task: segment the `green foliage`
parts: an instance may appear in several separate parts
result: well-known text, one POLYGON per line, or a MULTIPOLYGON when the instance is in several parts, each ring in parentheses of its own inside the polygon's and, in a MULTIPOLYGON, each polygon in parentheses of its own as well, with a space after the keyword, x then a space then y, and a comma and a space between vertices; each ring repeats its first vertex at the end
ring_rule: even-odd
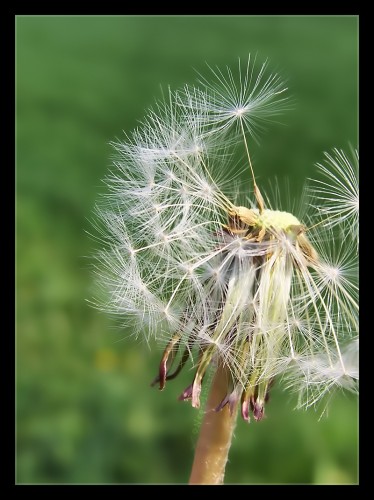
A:
MULTIPOLYGON (((159 84, 177 87, 196 78, 192 66, 204 72, 204 63, 230 65, 256 51, 262 60, 269 56, 272 67, 279 66, 289 78, 291 92, 296 98, 295 110, 282 118, 287 127, 274 127, 252 151, 259 184, 274 176, 291 178, 291 189, 313 173, 313 164, 321 159, 323 150, 357 143, 357 18, 349 17, 170 17, 17 17, 17 457, 17 482, 24 483, 182 483, 188 480, 199 412, 176 400, 193 375, 187 369, 161 393, 148 387, 156 372, 162 346, 150 350, 127 338, 132 333, 86 304, 94 285, 89 263, 96 244, 84 231, 91 231, 89 220, 99 192, 106 192, 100 180, 106 175, 112 152, 108 142, 133 128, 155 96, 160 95, 159 84)), ((238 423, 227 470, 227 483, 357 483, 357 404, 355 398, 341 395, 332 402, 329 418, 318 421, 318 412, 293 412, 294 400, 275 385, 264 422, 250 424, 238 423)))

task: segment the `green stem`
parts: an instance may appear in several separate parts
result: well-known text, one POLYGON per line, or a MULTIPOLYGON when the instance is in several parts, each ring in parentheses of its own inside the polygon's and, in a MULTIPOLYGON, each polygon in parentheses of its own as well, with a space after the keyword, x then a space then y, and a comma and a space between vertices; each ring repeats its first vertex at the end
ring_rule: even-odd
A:
POLYGON ((219 366, 216 372, 211 386, 206 408, 205 415, 201 427, 194 458, 189 484, 206 484, 210 485, 219 484, 223 484, 226 464, 235 426, 237 413, 237 404, 231 416, 228 404, 220 412, 215 412, 215 409, 227 394, 228 387, 229 375, 227 368, 219 366))

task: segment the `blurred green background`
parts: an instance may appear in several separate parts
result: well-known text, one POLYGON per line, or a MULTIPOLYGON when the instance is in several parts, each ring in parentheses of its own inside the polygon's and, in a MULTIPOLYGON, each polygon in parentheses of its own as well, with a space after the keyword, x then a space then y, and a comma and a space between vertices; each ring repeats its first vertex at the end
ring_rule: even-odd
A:
MULTIPOLYGON (((105 315, 87 306, 94 287, 89 257, 98 245, 87 234, 95 201, 105 188, 101 181, 109 168, 112 151, 108 143, 134 127, 145 109, 160 94, 159 85, 177 87, 195 80, 194 68, 204 72, 205 64, 236 65, 238 57, 246 59, 249 52, 258 54, 260 61, 270 57, 270 66, 282 69, 296 102, 295 110, 284 116, 285 127, 270 128, 259 147, 252 147, 258 181, 287 175, 300 186, 305 177, 313 175, 313 164, 322 159, 322 152, 333 147, 347 148, 348 142, 357 145, 358 18, 354 17, 16 17, 17 151, 17 483, 185 483, 188 479, 201 413, 176 398, 190 382, 191 372, 187 369, 161 393, 148 385, 155 376, 162 346, 150 348, 127 338, 127 332, 105 315)), ((227 469, 226 483, 357 483, 357 399, 345 394, 333 398, 328 417, 318 421, 319 413, 294 411, 295 400, 278 385, 273 388, 266 419, 259 423, 238 423, 227 469)))

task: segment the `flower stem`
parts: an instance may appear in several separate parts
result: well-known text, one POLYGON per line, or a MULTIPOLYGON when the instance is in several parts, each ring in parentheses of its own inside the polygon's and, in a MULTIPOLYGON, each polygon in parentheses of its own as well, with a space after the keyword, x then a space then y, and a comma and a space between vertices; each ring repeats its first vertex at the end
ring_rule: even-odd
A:
POLYGON ((237 410, 238 405, 236 404, 231 415, 228 404, 218 413, 215 409, 227 394, 229 374, 226 367, 219 366, 213 379, 199 436, 197 443, 189 484, 223 484, 224 478, 225 468, 236 422, 237 410))

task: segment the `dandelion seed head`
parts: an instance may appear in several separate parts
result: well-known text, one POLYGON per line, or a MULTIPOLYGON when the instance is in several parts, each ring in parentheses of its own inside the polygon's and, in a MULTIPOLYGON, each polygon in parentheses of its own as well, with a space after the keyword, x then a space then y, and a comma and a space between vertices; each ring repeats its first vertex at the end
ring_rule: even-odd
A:
POLYGON ((357 241, 355 237, 358 221, 357 153, 352 160, 343 151, 334 149, 318 167, 325 180, 316 181, 310 191, 313 201, 305 205, 302 216, 292 209, 285 211, 277 202, 273 206, 257 184, 250 154, 250 140, 257 140, 264 125, 288 107, 286 88, 277 74, 269 72, 267 66, 249 58, 246 65, 239 64, 238 71, 211 69, 211 76, 199 78, 203 88, 187 87, 176 92, 169 90, 165 98, 148 111, 140 126, 124 140, 113 143, 116 153, 111 174, 105 179, 109 192, 96 212, 100 243, 105 247, 98 252, 95 267, 100 293, 93 303, 99 308, 123 319, 135 336, 159 340, 165 347, 156 382, 163 388, 187 362, 192 362, 195 372, 192 384, 182 394, 181 399, 192 399, 192 405, 198 407, 201 388, 208 367, 223 364, 230 373, 226 395, 219 407, 240 401, 242 415, 247 421, 251 410, 255 420, 262 419, 272 383, 277 377, 298 394, 300 408, 316 404, 336 387, 355 390, 358 375, 357 348, 358 316, 357 241), (228 130, 237 133, 248 159, 247 175, 253 180, 253 196, 232 197, 233 180, 224 173, 232 171, 230 149, 234 144, 228 130))

